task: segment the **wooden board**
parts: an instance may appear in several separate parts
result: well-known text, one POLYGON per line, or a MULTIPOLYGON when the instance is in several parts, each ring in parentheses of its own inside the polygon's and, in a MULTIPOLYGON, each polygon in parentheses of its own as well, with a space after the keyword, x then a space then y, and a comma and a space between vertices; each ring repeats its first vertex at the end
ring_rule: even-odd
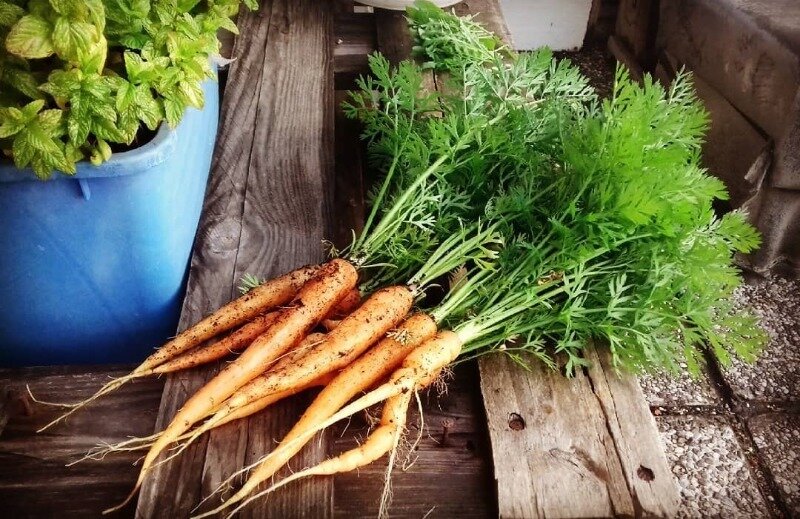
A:
MULTIPOLYGON (((108 456, 100 461, 89 461, 67 468, 66 463, 74 461, 101 442, 117 443, 132 435, 145 436, 152 432, 164 382, 158 378, 132 382, 71 417, 64 423, 37 435, 36 431, 63 412, 60 408, 34 405, 29 415, 12 405, 8 423, 0 435, 0 517, 15 518, 36 517, 99 517, 103 510, 123 500, 135 481, 136 473, 133 464, 141 453, 129 452, 108 456)), ((75 402, 91 396, 107 378, 125 375, 133 366, 80 367, 49 367, 0 370, 0 386, 12 387, 17 394, 25 395, 25 386, 29 385, 34 395, 43 400, 61 402, 75 402)), ((134 507, 132 503, 119 516, 133 517, 134 507)))
POLYGON ((508 358, 500 355, 489 356, 480 362, 482 388, 493 452, 495 477, 498 484, 499 516, 504 518, 646 516, 670 517, 677 511, 678 497, 653 417, 641 398, 641 392, 634 377, 618 377, 612 374, 606 357, 591 349, 588 355, 593 367, 569 380, 531 358, 531 372, 521 369, 508 358))
POLYGON ((650 70, 654 64, 654 58, 653 54, 657 29, 658 3, 651 0, 620 0, 615 28, 616 45, 626 53, 631 55, 634 62, 641 68, 645 70, 650 70))
MULTIPOLYGON (((270 277, 304 264, 323 260, 322 238, 329 236, 333 165, 333 19, 330 4, 313 0, 275 0, 262 2, 259 12, 243 12, 239 18, 240 34, 234 45, 235 60, 230 71, 223 104, 217 145, 180 325, 184 328, 233 298, 239 279, 245 272, 270 277)), ((256 416, 225 427, 200 440, 177 459, 153 471, 141 493, 137 515, 143 517, 183 517, 231 473, 265 455, 301 412, 301 401, 294 398, 256 416)), ((269 500, 248 508, 241 516, 330 516, 332 483, 323 479, 289 486, 269 500)), ((213 370, 170 377, 167 383, 156 428, 161 430, 182 403, 213 374, 213 370)), ((307 464, 324 456, 324 442, 312 442, 298 460, 307 464)))

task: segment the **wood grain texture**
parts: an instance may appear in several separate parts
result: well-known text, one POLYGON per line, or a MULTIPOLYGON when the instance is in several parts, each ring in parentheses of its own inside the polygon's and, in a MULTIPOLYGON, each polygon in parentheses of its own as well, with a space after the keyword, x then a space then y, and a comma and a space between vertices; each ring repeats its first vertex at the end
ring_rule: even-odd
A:
POLYGON ((635 57, 631 53, 627 46, 616 36, 613 35, 609 37, 608 44, 608 49, 617 61, 625 66, 628 70, 630 74, 630 77, 636 81, 642 81, 644 74, 642 67, 635 57))
POLYGON ((666 456, 657 425, 635 376, 628 373, 617 373, 612 364, 610 352, 605 348, 592 347, 586 350, 586 357, 591 364, 586 371, 592 383, 592 388, 602 408, 607 428, 614 442, 615 453, 619 457, 636 516, 673 517, 680 506, 680 498, 666 456))
POLYGON ((360 125, 357 121, 347 118, 341 106, 349 97, 348 92, 337 90, 335 94, 335 175, 334 206, 336 210, 333 233, 331 239, 337 248, 342 249, 351 243, 354 235, 361 232, 365 218, 364 181, 364 163, 366 154, 363 141, 359 138, 360 130, 360 125))
MULTIPOLYGON (((127 439, 130 435, 145 436, 152 432, 164 382, 158 378, 131 382, 119 390, 93 403, 81 413, 77 413, 63 423, 37 435, 37 430, 59 415, 63 409, 34 404, 30 415, 12 408, 7 425, 0 435, 0 516, 17 518, 34 517, 99 517, 103 509, 123 500, 135 481, 136 472, 132 464, 141 455, 135 452, 109 456, 100 461, 87 461, 68 468, 66 464, 79 458, 102 441, 117 442, 127 439)), ((104 366, 100 367, 52 367, 0 370, 0 386, 11 388, 18 394, 24 394, 26 383, 36 397, 47 401, 68 402, 79 401, 90 396, 109 378, 127 374, 133 366, 104 366)), ((119 516, 133 517, 134 505, 129 505, 119 516)))
POLYGON ((0 386, 0 435, 1 435, 10 418, 11 412, 11 389, 4 386, 0 386))
POLYGON ((605 420, 588 378, 582 372, 565 384, 562 375, 531 359, 531 372, 525 372, 510 359, 501 355, 491 355, 480 361, 482 391, 492 445, 495 477, 497 481, 499 516, 505 518, 564 517, 606 517, 618 514, 632 514, 633 506, 628 495, 620 486, 624 481, 617 457, 608 452, 614 448, 605 426, 605 420))
MULTIPOLYGON (((396 64, 403 60, 411 58, 413 43, 405 15, 402 11, 375 9, 375 19, 378 49, 387 59, 391 64, 396 64)), ((430 70, 424 70, 423 75, 423 87, 432 91, 437 89, 435 74, 430 70)))
POLYGON ((489 30, 499 36, 501 40, 513 48, 512 38, 504 20, 500 6, 499 0, 467 0, 458 4, 453 7, 458 16, 473 15, 476 21, 482 24, 489 30))
MULTIPOLYGON (((232 50, 237 58, 229 72, 213 165, 181 320, 183 328, 235 297, 235 286, 244 272, 270 277, 304 264, 323 260, 322 239, 329 235, 333 165, 333 120, 332 15, 328 2, 275 0, 261 3, 260 11, 239 13, 240 34, 232 50)), ((182 517, 232 473, 267 453, 285 425, 295 420, 302 409, 300 400, 291 400, 248 420, 242 420, 208 434, 176 459, 154 470, 142 491, 137 512, 140 517, 182 517)), ((290 486, 273 500, 250 507, 242 516, 309 514, 325 517, 331 509, 332 482, 290 486)), ((169 378, 156 427, 161 430, 182 403, 217 370, 209 369, 169 378)), ((308 460, 319 460, 326 450, 316 443, 301 455, 308 460)))
POLYGON ((580 371, 571 380, 531 359, 531 371, 522 370, 508 358, 499 355, 487 357, 480 362, 481 384, 492 446, 500 517, 599 517, 603 516, 670 517, 677 511, 679 500, 656 425, 635 378, 631 375, 616 376, 606 356, 591 349, 586 353, 593 366, 586 372, 580 371))

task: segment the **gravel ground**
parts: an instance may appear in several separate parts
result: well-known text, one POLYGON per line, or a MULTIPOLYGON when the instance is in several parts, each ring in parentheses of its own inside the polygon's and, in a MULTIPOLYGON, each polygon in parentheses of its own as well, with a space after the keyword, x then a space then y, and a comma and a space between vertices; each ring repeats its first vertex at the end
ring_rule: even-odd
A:
POLYGON ((693 377, 686 371, 679 374, 667 373, 643 374, 638 377, 639 383, 650 406, 668 407, 689 406, 715 406, 721 402, 721 398, 712 387, 705 373, 693 377))
POLYGON ((750 305, 759 317, 762 325, 769 334, 771 339, 769 344, 756 363, 751 365, 736 361, 723 373, 737 398, 767 402, 783 402, 793 400, 800 400, 800 281, 777 278, 770 278, 756 284, 744 286, 737 291, 736 298, 740 303, 750 305))
POLYGON ((772 475, 791 514, 800 517, 800 415, 786 415, 761 415, 750 420, 749 427, 762 458, 766 463, 772 475))
POLYGON ((769 517, 769 512, 732 428, 723 419, 701 416, 664 416, 656 418, 666 449, 666 454, 680 492, 682 501, 678 517, 710 517, 741 518, 769 517))

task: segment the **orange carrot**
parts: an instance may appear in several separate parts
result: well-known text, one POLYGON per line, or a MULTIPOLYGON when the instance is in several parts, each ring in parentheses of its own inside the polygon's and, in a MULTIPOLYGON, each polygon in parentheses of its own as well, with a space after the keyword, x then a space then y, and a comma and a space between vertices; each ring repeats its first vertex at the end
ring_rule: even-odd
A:
POLYGON ((134 372, 150 369, 207 340, 245 322, 270 309, 286 304, 294 298, 300 288, 319 271, 320 266, 306 266, 265 282, 232 301, 175 337, 147 358, 134 372))
MULTIPOLYGON (((300 387, 280 393, 274 394, 238 409, 216 425, 221 426, 241 418, 247 417, 260 411, 278 401, 310 388, 327 385, 333 377, 330 375, 326 375, 304 387, 300 387)), ((160 435, 154 434, 147 437, 129 439, 116 444, 99 446, 90 450, 85 456, 69 464, 72 465, 88 459, 100 460, 110 453, 121 451, 133 451, 151 448, 160 435)), ((297 347, 286 354, 285 358, 298 358, 307 351, 308 346, 320 341, 325 335, 321 333, 313 333, 306 336, 297 347)), ((182 451, 194 439, 205 430, 199 433, 195 430, 183 435, 178 439, 184 442, 178 452, 182 451)))
POLYGON ((389 488, 389 476, 394 465, 394 456, 400 439, 405 427, 407 419, 407 411, 413 394, 412 390, 388 398, 383 408, 381 419, 379 426, 370 432, 365 441, 357 447, 325 460, 313 467, 294 473, 263 491, 246 499, 242 504, 232 511, 230 515, 234 514, 250 502, 260 497, 268 494, 287 484, 302 478, 320 475, 332 475, 352 471, 370 464, 388 453, 391 453, 386 475, 386 485, 381 501, 378 517, 385 517, 390 495, 389 488))
POLYGON ((150 374, 160 374, 171 373, 209 363, 222 358, 233 352, 238 352, 250 344, 267 330, 274 323, 278 316, 278 311, 273 311, 256 317, 233 332, 223 339, 213 344, 199 347, 184 353, 164 363, 145 373, 150 374))
MULTIPOLYGON (((269 459, 281 455, 278 451, 294 448, 295 444, 306 441, 317 432, 326 428, 338 421, 382 401, 410 393, 423 388, 432 383, 446 366, 456 358, 461 350, 462 340, 455 332, 443 331, 411 352, 387 382, 346 406, 326 420, 310 427, 297 436, 295 440, 281 445, 254 466, 247 467, 252 470, 248 479, 239 491, 215 509, 197 516, 196 519, 213 515, 245 499, 263 482, 272 474, 275 470, 262 470, 269 459)), ((370 447, 374 450, 358 453, 362 460, 379 457, 378 450, 385 443, 376 441, 370 447)), ((335 461, 329 465, 326 470, 338 471, 335 461)), ((399 407, 403 400, 399 398, 393 402, 393 406, 399 407)), ((263 492, 248 499, 245 503, 263 494, 263 492)))
POLYGON ((274 393, 279 393, 296 386, 302 386, 326 373, 344 368, 403 319, 413 304, 413 295, 407 287, 395 286, 382 289, 374 293, 356 310, 347 317, 333 330, 327 334, 325 340, 299 359, 290 362, 285 359, 277 363, 271 370, 256 378, 234 394, 222 408, 215 414, 210 423, 214 423, 237 408, 274 393))
MULTIPOLYGON (((278 312, 274 311, 257 316, 239 328, 223 339, 213 344, 195 348, 172 359, 143 374, 164 374, 194 367, 221 359, 231 353, 238 352, 249 345, 275 322, 278 312)), ((360 302, 360 292, 354 288, 340 301, 324 322, 333 319, 340 318, 350 313, 360 302)))
POLYGON ((319 394, 281 442, 274 455, 267 459, 260 468, 265 478, 272 476, 293 456, 306 444, 297 440, 309 429, 329 418, 351 399, 387 377, 400 365, 410 352, 432 337, 436 332, 435 321, 425 314, 416 314, 410 317, 395 330, 366 353, 341 371, 319 394))
POLYGON ((160 436, 144 459, 139 476, 132 492, 122 504, 106 511, 118 510, 129 501, 140 487, 148 470, 152 467, 159 453, 243 385, 260 374, 267 365, 296 344, 335 307, 356 284, 358 276, 356 269, 346 260, 336 259, 325 264, 300 290, 289 308, 281 310, 274 324, 235 360, 226 367, 186 402, 160 436))

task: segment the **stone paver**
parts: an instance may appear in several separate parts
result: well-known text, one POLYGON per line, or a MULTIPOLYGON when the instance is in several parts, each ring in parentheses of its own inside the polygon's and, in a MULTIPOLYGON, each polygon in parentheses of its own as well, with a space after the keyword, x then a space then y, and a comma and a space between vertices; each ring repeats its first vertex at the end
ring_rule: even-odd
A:
POLYGON ((779 278, 772 278, 755 285, 744 286, 737 291, 736 297, 741 303, 750 305, 759 317, 762 325, 770 336, 770 343, 755 364, 749 365, 737 360, 724 372, 724 376, 736 396, 743 399, 765 402, 783 402, 800 400, 800 281, 793 281, 779 278))
POLYGON ((771 414, 758 416, 751 419, 748 424, 762 459, 766 464, 776 483, 789 510, 793 516, 800 516, 800 415, 790 414, 771 414))
POLYGON ((666 449, 666 453, 682 497, 679 517, 714 517, 737 518, 769 517, 769 510, 758 488, 742 449, 731 426, 721 417, 691 416, 659 416, 657 421, 666 449))
POLYGON ((721 398, 712 387, 705 373, 701 373, 693 377, 689 375, 688 371, 684 371, 679 374, 667 373, 650 373, 639 375, 638 380, 648 402, 652 406, 667 407, 690 406, 713 406, 721 403, 721 398))

